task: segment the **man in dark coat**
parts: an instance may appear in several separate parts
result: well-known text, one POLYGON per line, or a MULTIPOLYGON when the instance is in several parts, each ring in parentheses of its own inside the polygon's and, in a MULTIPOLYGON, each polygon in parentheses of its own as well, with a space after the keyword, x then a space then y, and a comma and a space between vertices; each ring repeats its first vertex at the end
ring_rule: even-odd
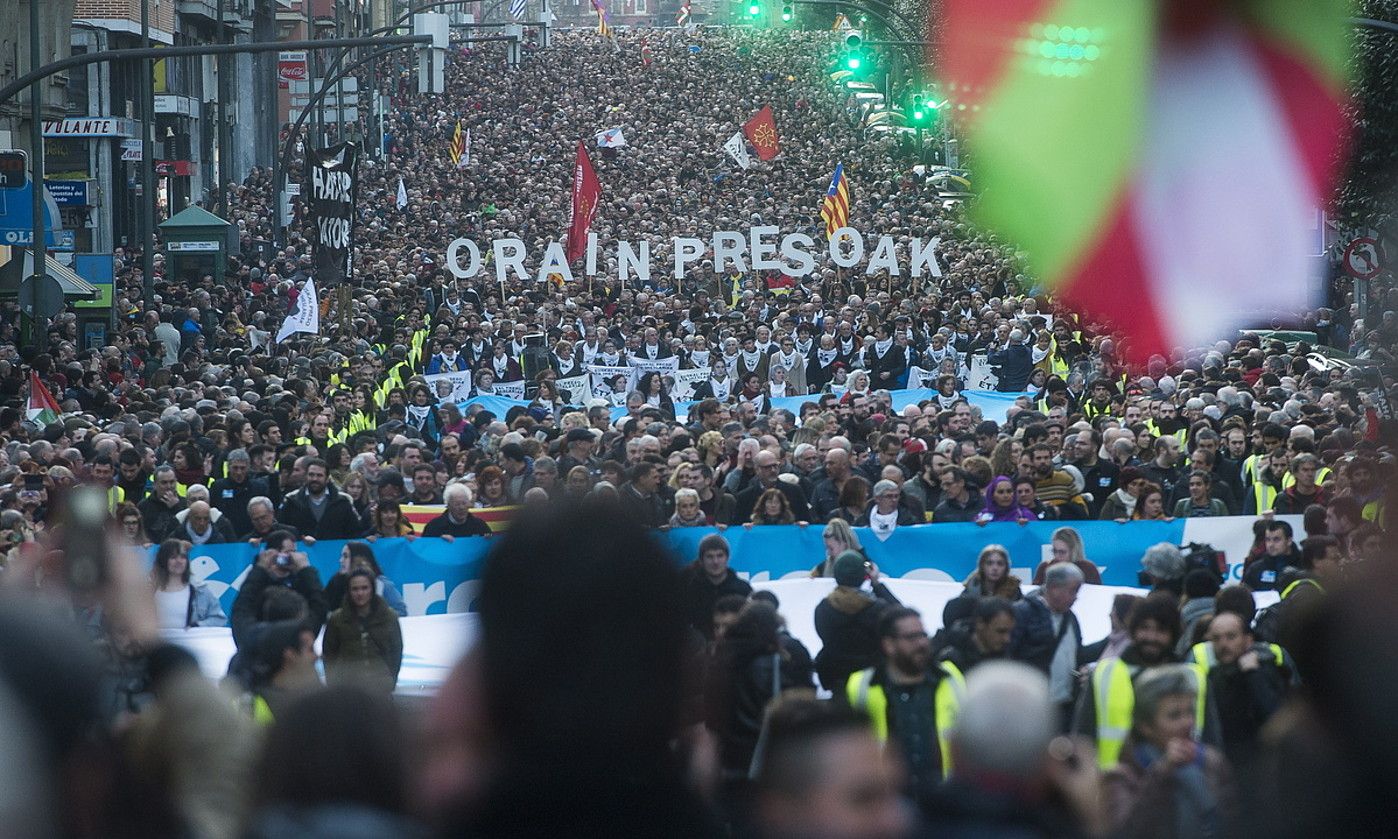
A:
POLYGON ((1014 329, 1010 332, 1008 345, 1002 350, 988 352, 987 360, 998 375, 996 391, 1015 393, 1023 391, 1026 387, 1033 368, 1032 353, 1024 343, 1023 333, 1018 329, 1014 329))
POLYGON ((882 654, 879 622, 885 608, 902 604, 878 579, 877 569, 858 552, 846 551, 837 557, 833 567, 837 587, 815 607, 814 624, 823 645, 816 658, 816 670, 822 686, 835 693, 843 691, 850 674, 879 663, 882 654), (867 578, 873 585, 873 595, 861 591, 860 587, 867 578))
POLYGON ((310 536, 318 540, 331 539, 351 539, 362 535, 366 529, 352 501, 329 482, 327 464, 322 458, 311 458, 306 465, 305 483, 301 488, 288 495, 283 502, 278 519, 295 528, 304 536, 310 536))
POLYGON ((736 504, 733 519, 729 524, 741 524, 749 520, 759 498, 767 489, 775 488, 782 492, 789 502, 796 521, 810 521, 810 510, 806 497, 797 483, 780 480, 780 463, 773 453, 763 450, 754 457, 756 479, 736 496, 736 504))
POLYGON ((697 559, 682 571, 682 578, 687 615, 691 625, 709 640, 713 640, 714 630, 712 616, 715 604, 719 598, 729 595, 749 596, 752 591, 751 585, 739 577, 729 566, 731 550, 727 540, 720 534, 714 533, 706 536, 700 541, 697 559))

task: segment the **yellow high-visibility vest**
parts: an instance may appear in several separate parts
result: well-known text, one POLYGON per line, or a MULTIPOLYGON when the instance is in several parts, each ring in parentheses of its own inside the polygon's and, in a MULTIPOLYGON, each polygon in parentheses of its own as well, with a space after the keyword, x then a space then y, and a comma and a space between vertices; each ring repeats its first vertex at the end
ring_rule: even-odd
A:
MULTIPOLYGON (((952 662, 945 661, 938 664, 944 675, 934 693, 935 722, 943 777, 949 777, 952 769, 950 735, 959 712, 961 698, 965 691, 965 677, 952 662)), ((870 716, 876 738, 883 744, 888 738, 887 696, 882 686, 872 684, 876 669, 869 668, 852 674, 846 682, 846 695, 851 707, 865 711, 870 716)))
MULTIPOLYGON (((1099 767, 1106 771, 1119 763, 1121 750, 1131 729, 1134 703, 1133 667, 1116 658, 1100 661, 1092 675, 1091 681, 1096 707, 1096 724, 1099 767)), ((1190 665, 1196 676, 1196 737, 1203 729, 1205 720, 1207 672, 1197 665, 1190 665)))

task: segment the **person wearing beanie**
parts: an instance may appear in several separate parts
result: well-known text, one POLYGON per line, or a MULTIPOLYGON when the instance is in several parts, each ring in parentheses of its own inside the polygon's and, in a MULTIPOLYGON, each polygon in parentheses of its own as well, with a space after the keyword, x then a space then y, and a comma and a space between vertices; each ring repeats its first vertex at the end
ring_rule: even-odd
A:
POLYGON ((833 568, 836 588, 816 606, 814 614, 815 628, 822 641, 822 649, 815 659, 816 671, 823 688, 838 693, 842 690, 850 674, 867 668, 879 662, 881 655, 879 624, 884 609, 902 604, 880 580, 878 568, 857 551, 847 550, 836 557, 833 568), (866 579, 871 584, 872 594, 861 589, 866 579))

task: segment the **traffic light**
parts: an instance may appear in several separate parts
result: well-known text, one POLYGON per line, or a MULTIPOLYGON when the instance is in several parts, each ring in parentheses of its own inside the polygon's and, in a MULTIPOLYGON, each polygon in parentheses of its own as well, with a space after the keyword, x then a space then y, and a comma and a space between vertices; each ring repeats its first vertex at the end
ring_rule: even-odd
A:
POLYGON ((793 8, 791 4, 787 4, 783 6, 782 15, 782 20, 785 22, 790 22, 794 16, 793 8))
POLYGON ((923 127, 927 119, 927 111, 924 102, 924 97, 920 94, 915 94, 912 98, 911 119, 914 127, 923 127))
POLYGON ((761 5, 757 2, 751 2, 748 7, 748 14, 752 17, 758 17, 761 13, 761 5))
POLYGON ((863 59, 862 38, 859 34, 852 32, 845 36, 844 43, 845 47, 844 60, 845 67, 852 72, 856 72, 860 70, 864 63, 863 59))

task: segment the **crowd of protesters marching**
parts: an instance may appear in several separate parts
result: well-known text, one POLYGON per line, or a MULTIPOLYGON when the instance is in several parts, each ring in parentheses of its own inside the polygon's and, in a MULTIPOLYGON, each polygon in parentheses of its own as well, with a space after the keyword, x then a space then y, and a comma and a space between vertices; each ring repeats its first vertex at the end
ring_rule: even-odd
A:
POLYGON ((496 51, 455 48, 445 96, 419 96, 394 82, 383 157, 363 161, 351 293, 325 287, 320 333, 270 341, 313 270, 303 207, 283 246, 271 248, 271 185, 259 171, 227 195, 243 248, 223 277, 157 275, 155 305, 142 304, 138 252, 118 253, 118 327, 108 347, 81 349, 72 315, 55 319, 47 354, 19 347, 13 311, 0 326, 0 526, 6 538, 0 689, 0 813, 30 836, 549 834, 844 836, 957 835, 1290 835, 1362 825, 1392 772, 1379 687, 1395 675, 1370 645, 1394 624, 1387 571, 1398 294, 1388 274, 1373 284, 1363 316, 1341 286, 1330 307, 1301 315, 1315 345, 1237 334, 1134 367, 1111 329, 1064 309, 1020 272, 1014 251, 974 228, 914 167, 918 153, 892 137, 865 136, 830 74, 835 43, 823 34, 679 29, 563 34, 510 70, 496 51), (539 249, 567 228, 574 143, 619 125, 629 145, 593 155, 605 199, 593 228, 601 239, 647 239, 662 254, 671 238, 762 224, 823 237, 818 203, 837 162, 852 182, 851 223, 899 240, 938 237, 942 277, 920 283, 823 265, 802 281, 750 272, 619 284, 614 263, 570 284, 454 278, 443 256, 451 239, 517 237, 539 249), (388 700, 402 663, 403 596, 374 560, 380 538, 498 538, 481 584, 481 640, 425 711, 405 720, 388 700), (922 615, 898 602, 863 552, 857 527, 882 538, 898 527, 1056 520, 1051 560, 1022 582, 993 544, 944 615, 922 615), (1150 596, 1117 598, 1109 638, 1089 644, 1071 610, 1081 586, 1101 580, 1073 521, 1257 515, 1241 586, 1166 544, 1141 559, 1150 596), (781 525, 822 527, 826 549, 811 572, 835 584, 814 615, 823 646, 813 655, 785 632, 780 603, 736 576, 721 529, 681 569, 645 529, 781 525), (75 578, 69 501, 82 489, 99 490, 121 543, 148 548, 145 563, 109 545, 101 585, 75 578), (680 369, 709 369, 687 408, 653 372, 613 400, 555 386, 589 367, 673 358, 680 369), (247 542, 252 560, 228 615, 191 569, 197 546, 247 542), (219 692, 169 638, 172 630, 228 624, 239 649, 219 692), (719 145, 763 104, 773 107, 783 150, 775 161, 742 170, 719 145), (498 414, 474 400, 440 404, 425 375, 469 371, 477 395, 525 379, 526 399, 498 414), (1003 416, 987 417, 963 395, 978 354, 1016 400, 1003 416), (33 423, 25 410, 32 375, 55 395, 61 415, 33 423), (322 581, 306 547, 346 539, 338 574, 322 581), (448 147, 458 122, 472 131, 469 166, 452 165, 448 147), (914 369, 929 371, 935 394, 903 405, 914 369), (502 537, 472 510, 519 507, 502 537), (424 527, 407 522, 404 505, 441 505, 424 527), (1257 591, 1278 591, 1280 603, 1258 612, 1257 591), (1304 533, 1276 516, 1304 515, 1304 533))

